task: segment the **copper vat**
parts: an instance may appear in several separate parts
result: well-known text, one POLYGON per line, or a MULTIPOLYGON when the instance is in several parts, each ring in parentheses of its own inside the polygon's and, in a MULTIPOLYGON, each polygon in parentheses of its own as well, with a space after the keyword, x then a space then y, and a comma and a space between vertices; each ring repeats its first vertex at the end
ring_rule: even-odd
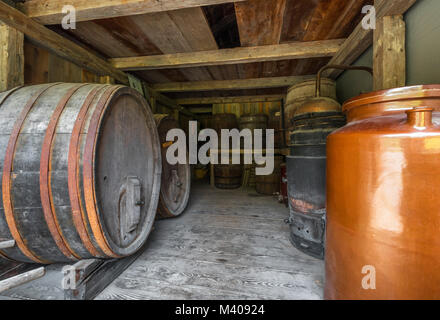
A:
POLYGON ((347 114, 348 124, 330 135, 327 142, 327 191, 326 276, 325 299, 440 299, 440 125, 440 85, 431 85, 400 88, 364 94, 345 103, 342 110, 347 114))

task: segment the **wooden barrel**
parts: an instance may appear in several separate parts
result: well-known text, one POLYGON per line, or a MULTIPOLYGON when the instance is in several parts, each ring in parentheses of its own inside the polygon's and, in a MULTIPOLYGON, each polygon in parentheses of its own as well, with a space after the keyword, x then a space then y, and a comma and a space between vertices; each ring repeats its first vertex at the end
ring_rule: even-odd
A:
POLYGON ((243 165, 228 164, 222 165, 224 164, 214 165, 215 182, 215 186, 220 189, 236 189, 241 187, 243 170, 243 165))
POLYGON ((254 131, 256 129, 261 129, 263 130, 262 135, 263 133, 262 140, 262 147, 264 148, 266 144, 266 139, 265 130, 267 129, 268 123, 268 116, 264 114, 258 114, 254 115, 244 115, 240 117, 239 122, 239 129, 241 130, 245 129, 249 129, 253 132, 252 133, 253 140, 252 141, 254 146, 255 141, 254 136, 255 138, 254 131))
POLYGON ((185 164, 178 164, 172 165, 167 161, 166 154, 170 144, 166 139, 168 131, 179 127, 178 121, 166 114, 155 114, 154 117, 157 125, 160 141, 162 148, 162 176, 159 203, 157 213, 160 218, 169 218, 176 217, 182 214, 186 208, 188 203, 191 187, 191 171, 189 163, 185 164))
POLYGON ((201 130, 206 129, 212 128, 213 126, 213 117, 210 113, 209 115, 200 115, 199 118, 200 128, 201 130))
POLYGON ((2 197, 0 209, 0 233, 3 238, 15 239, 16 247, 0 250, 1 255, 12 260, 39 263, 68 262, 80 259, 99 258, 119 258, 133 254, 142 247, 151 231, 158 205, 161 173, 161 160, 159 139, 153 116, 144 98, 134 90, 123 86, 90 84, 55 83, 18 88, 0 94, 0 158, 2 197))
MULTIPOLYGON (((315 97, 316 89, 316 80, 309 80, 293 86, 288 89, 285 106, 285 128, 288 129, 292 128, 294 115, 297 108, 302 105, 309 99, 315 97)), ((326 78, 321 78, 321 97, 328 97, 337 100, 336 89, 336 83, 334 80, 326 78)), ((290 139, 290 135, 286 129, 286 140, 288 143, 290 139)))
POLYGON ((256 191, 261 194, 272 195, 276 194, 280 192, 281 174, 281 166, 283 162, 283 156, 276 156, 274 159, 274 170, 272 174, 268 175, 256 175, 256 191))
POLYGON ((254 115, 245 115, 241 116, 239 122, 239 126, 240 130, 247 129, 251 129, 252 131, 256 129, 263 129, 263 130, 267 129, 268 123, 268 116, 264 114, 258 114, 254 115))
POLYGON ((221 130, 224 129, 233 129, 238 128, 238 124, 236 115, 234 114, 225 113, 223 114, 217 114, 213 116, 212 121, 212 128, 217 131, 220 139, 221 130))

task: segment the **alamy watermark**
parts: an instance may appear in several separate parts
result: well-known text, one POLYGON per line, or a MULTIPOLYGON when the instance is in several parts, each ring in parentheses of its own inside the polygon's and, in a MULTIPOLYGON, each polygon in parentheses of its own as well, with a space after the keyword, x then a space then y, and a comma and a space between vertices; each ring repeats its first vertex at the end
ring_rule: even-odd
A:
POLYGON ((376 11, 375 7, 371 5, 367 5, 362 8, 362 13, 365 14, 365 15, 362 20, 362 26, 365 30, 376 29, 376 11))
POLYGON ((72 5, 64 5, 62 9, 62 13, 65 14, 61 22, 62 28, 66 30, 72 29, 76 29, 76 8, 72 5))
POLYGON ((374 266, 370 265, 365 265, 362 269, 362 274, 365 275, 362 279, 362 288, 365 290, 376 290, 376 270, 374 266))
POLYGON ((181 164, 201 164, 205 165, 210 164, 257 164, 256 171, 256 175, 269 175, 273 173, 274 167, 274 129, 269 129, 265 130, 265 138, 262 129, 244 129, 240 131, 236 129, 229 130, 225 129, 221 130, 221 136, 220 141, 216 131, 212 129, 203 129, 197 135, 197 121, 189 121, 189 138, 182 129, 171 129, 167 134, 166 140, 174 143, 169 146, 166 155, 166 159, 170 165, 181 164), (198 146, 199 142, 205 142, 199 149, 198 146), (265 145, 263 148, 263 137, 265 140, 265 145))

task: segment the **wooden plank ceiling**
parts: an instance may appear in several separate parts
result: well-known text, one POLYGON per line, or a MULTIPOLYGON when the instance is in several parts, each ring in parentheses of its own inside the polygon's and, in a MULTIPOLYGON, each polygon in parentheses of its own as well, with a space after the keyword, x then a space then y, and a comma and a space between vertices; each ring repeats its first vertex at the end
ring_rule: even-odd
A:
MULTIPOLYGON (((199 7, 90 21, 78 22, 76 30, 63 31, 60 26, 50 26, 53 30, 65 34, 107 58, 114 58, 213 50, 227 48, 269 45, 298 41, 311 41, 347 38, 362 18, 361 10, 364 5, 373 3, 373 0, 250 0, 245 2, 227 3, 213 6, 199 7)), ((243 79, 315 74, 330 58, 314 58, 310 59, 252 63, 233 65, 140 71, 132 72, 149 83, 243 79)), ((285 88, 260 90, 238 90, 229 92, 175 93, 168 95, 175 98, 201 96, 272 94, 282 93, 285 88)))

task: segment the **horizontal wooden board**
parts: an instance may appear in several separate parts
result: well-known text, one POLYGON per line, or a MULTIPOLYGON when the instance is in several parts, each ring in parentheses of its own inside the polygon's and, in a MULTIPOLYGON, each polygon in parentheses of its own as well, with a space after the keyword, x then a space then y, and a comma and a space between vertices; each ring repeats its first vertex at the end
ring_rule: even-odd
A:
POLYGON ((339 51, 341 44, 345 41, 342 39, 333 40, 304 42, 251 47, 194 52, 159 55, 136 57, 117 58, 110 60, 114 67, 123 70, 148 70, 174 68, 182 68, 202 66, 210 66, 245 63, 271 61, 275 61, 287 59, 302 59, 332 56, 339 51))
POLYGON ((174 92, 197 91, 226 90, 254 89, 259 88, 267 88, 286 87, 315 78, 314 76, 310 75, 308 76, 298 76, 282 77, 260 78, 250 79, 228 80, 199 81, 193 82, 179 82, 155 84, 153 87, 157 92, 174 92))

